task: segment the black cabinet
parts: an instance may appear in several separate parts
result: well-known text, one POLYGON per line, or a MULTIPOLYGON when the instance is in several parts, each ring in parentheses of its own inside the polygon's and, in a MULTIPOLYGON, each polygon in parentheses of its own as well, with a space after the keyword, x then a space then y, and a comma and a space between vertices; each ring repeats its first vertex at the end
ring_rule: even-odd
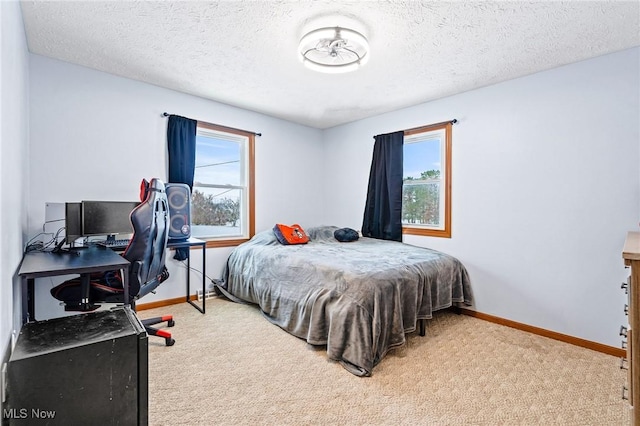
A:
POLYGON ((30 322, 23 326, 10 359, 8 367, 8 394, 7 407, 3 413, 4 421, 10 424, 87 425, 146 425, 148 421, 148 351, 146 331, 131 309, 124 307, 106 311, 101 311, 42 321, 30 322))

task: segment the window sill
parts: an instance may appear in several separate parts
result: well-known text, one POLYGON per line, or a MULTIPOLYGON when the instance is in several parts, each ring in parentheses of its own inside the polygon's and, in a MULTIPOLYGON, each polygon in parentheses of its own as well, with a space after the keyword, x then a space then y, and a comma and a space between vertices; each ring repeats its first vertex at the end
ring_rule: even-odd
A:
POLYGON ((436 237, 447 238, 451 238, 451 233, 450 229, 438 230, 434 229, 430 229, 410 227, 404 227, 403 225, 402 230, 403 235, 415 235, 436 237))

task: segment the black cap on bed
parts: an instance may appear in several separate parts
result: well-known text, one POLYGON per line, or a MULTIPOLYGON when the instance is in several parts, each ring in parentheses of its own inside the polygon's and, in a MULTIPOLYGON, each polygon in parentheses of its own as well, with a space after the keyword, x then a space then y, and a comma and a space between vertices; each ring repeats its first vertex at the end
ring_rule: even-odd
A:
POLYGON ((359 236, 358 232, 353 229, 349 228, 341 228, 334 231, 334 236, 338 241, 343 242, 350 242, 358 240, 359 236))

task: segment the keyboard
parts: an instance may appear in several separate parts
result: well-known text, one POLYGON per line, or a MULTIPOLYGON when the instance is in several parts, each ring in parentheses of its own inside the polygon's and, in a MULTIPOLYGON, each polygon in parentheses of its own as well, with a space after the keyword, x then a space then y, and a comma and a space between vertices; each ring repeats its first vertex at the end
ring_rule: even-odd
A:
POLYGON ((130 243, 130 239, 116 239, 114 240, 105 240, 97 242, 98 245, 109 248, 113 250, 122 250, 126 248, 129 244, 130 243))

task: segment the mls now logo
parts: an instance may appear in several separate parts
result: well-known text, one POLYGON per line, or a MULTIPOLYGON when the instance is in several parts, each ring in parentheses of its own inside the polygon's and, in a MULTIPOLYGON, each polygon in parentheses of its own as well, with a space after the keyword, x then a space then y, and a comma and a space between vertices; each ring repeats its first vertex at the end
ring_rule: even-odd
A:
POLYGON ((53 419, 57 413, 52 410, 43 410, 34 408, 30 410, 23 408, 12 408, 10 409, 3 409, 3 418, 8 419, 25 419, 29 418, 36 419, 53 419))

